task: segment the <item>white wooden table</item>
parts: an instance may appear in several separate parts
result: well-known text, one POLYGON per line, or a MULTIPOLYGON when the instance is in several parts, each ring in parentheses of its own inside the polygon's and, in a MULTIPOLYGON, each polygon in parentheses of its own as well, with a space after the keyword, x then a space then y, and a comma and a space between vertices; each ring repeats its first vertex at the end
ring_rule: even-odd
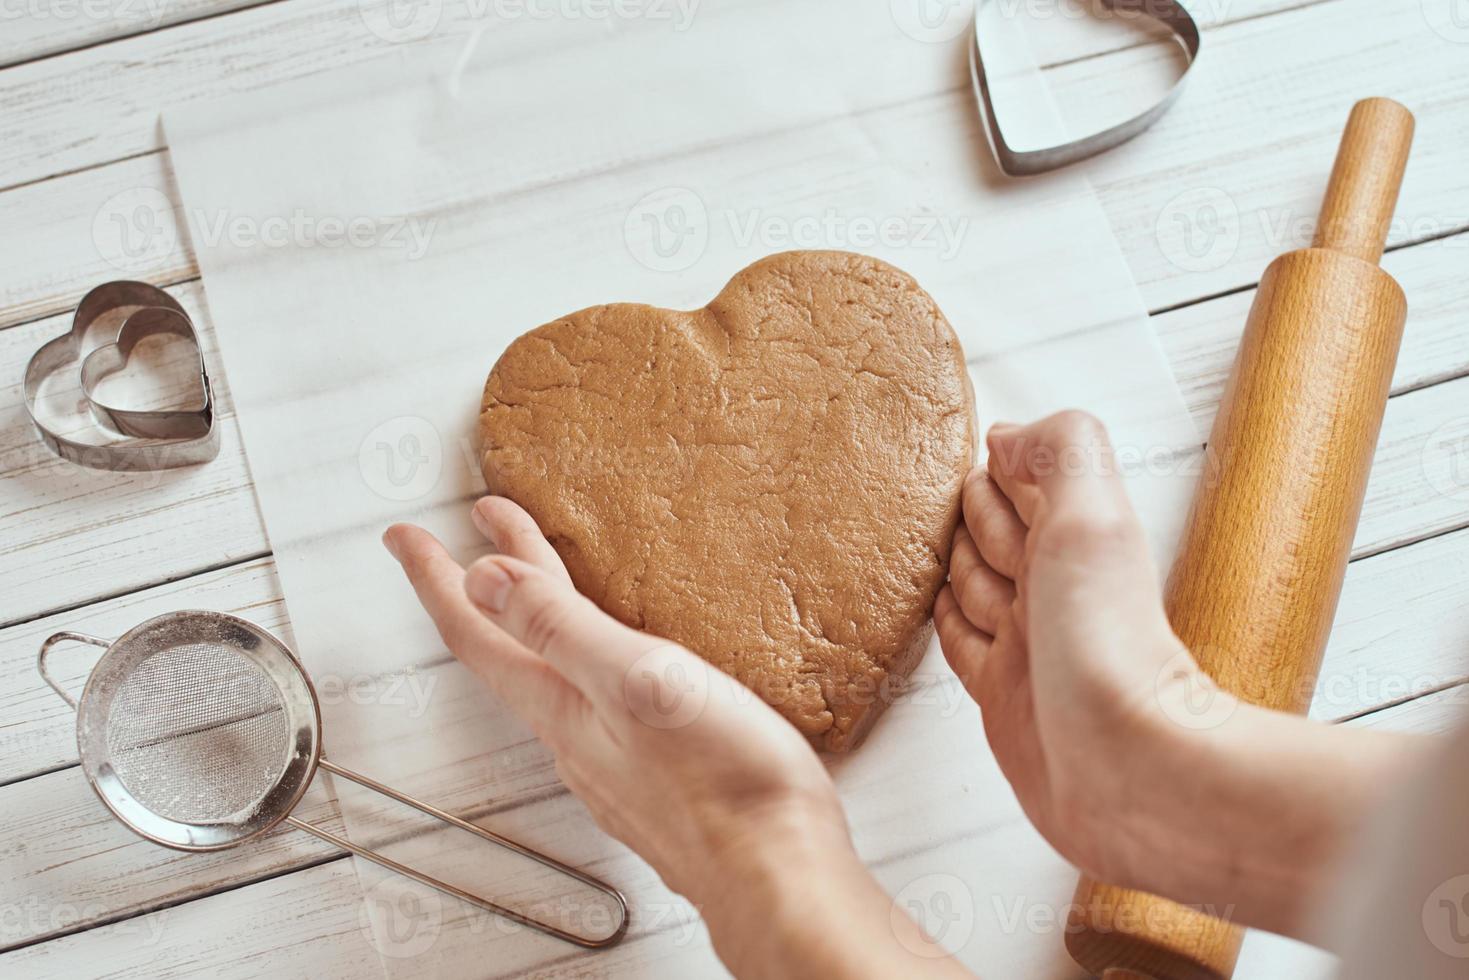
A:
MULTIPOLYGON (((212 358, 212 333, 158 123, 160 110, 381 55, 417 31, 384 39, 378 5, 302 0, 31 0, 0 4, 0 570, 0 974, 58 976, 381 976, 354 873, 346 857, 301 834, 275 834, 256 846, 214 857, 178 855, 136 839, 100 809, 77 769, 71 711, 44 688, 32 665, 39 640, 64 627, 110 636, 158 612, 189 606, 230 610, 290 634, 225 382, 219 382, 223 450, 209 467, 145 477, 81 470, 48 456, 21 409, 20 378, 29 353, 66 329, 69 310, 91 284, 125 276, 164 285, 195 313, 212 358), (114 224, 116 215, 143 217, 130 228, 114 224)), ((1259 272, 1274 254, 1306 243, 1340 126, 1356 97, 1392 95, 1419 114, 1418 137, 1386 263, 1408 292, 1411 316, 1354 555, 1313 714, 1326 720, 1440 731, 1469 703, 1469 213, 1469 7, 1461 0, 1195 0, 1205 27, 1205 58, 1182 101, 1151 134, 1087 166, 1200 428, 1207 430, 1259 272)), ((1131 31, 1079 32, 1062 2, 1031 5, 1056 24, 1042 52, 1053 85, 1078 126, 1175 69, 1173 55, 1131 31)), ((497 8, 423 0, 419 13, 438 17, 436 32, 459 30, 497 8)), ((1275 976, 1271 955, 1246 956, 1241 975, 1275 976)), ((334 801, 313 797, 309 816, 333 824, 334 801)), ((574 957, 549 971, 557 976, 596 969, 574 957)))

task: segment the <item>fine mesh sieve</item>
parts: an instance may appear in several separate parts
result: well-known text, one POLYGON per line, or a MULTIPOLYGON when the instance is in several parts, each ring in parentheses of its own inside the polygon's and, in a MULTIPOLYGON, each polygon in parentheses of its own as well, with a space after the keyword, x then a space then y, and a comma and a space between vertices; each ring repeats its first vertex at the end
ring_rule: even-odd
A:
POLYGON ((391 870, 511 920, 585 948, 606 948, 624 937, 628 919, 625 898, 612 886, 547 856, 328 761, 321 755, 319 706, 313 685, 289 648, 269 632, 238 617, 212 611, 181 611, 149 619, 113 642, 74 632, 56 633, 43 643, 37 664, 44 680, 76 711, 80 767, 105 806, 130 829, 154 843, 186 851, 213 851, 242 844, 284 822, 391 870), (619 910, 618 927, 607 937, 588 938, 529 917, 395 861, 290 815, 320 767, 575 879, 609 897, 619 910), (47 659, 54 645, 72 641, 106 648, 76 700, 47 671, 47 659))

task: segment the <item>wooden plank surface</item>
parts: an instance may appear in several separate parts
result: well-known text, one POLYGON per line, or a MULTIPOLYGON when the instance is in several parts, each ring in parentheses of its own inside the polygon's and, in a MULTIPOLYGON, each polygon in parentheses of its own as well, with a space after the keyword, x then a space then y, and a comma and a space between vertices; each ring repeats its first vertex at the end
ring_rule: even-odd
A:
POLYGON ((243 8, 266 0, 28 0, 23 4, 8 4, 0 14, 0 68, 55 55, 243 8))
MULTIPOLYGON (((195 274, 192 255, 177 228, 173 192, 165 156, 153 155, 51 180, 0 195, 0 208, 15 207, 11 216, 18 226, 48 228, 40 248, 23 250, 7 282, 18 284, 7 298, 10 309, 58 309, 73 301, 84 287, 120 267, 142 278, 163 282, 195 274), (114 213, 105 205, 119 196, 142 210, 144 234, 123 234, 118 223, 105 219, 96 233, 98 208, 108 218, 114 213), (70 282, 57 279, 54 269, 66 267, 64 255, 86 256, 84 271, 70 282), (80 199, 96 201, 96 207, 77 206, 80 199)), ((1455 267, 1469 236, 1404 249, 1388 261, 1403 268, 1414 312, 1399 378, 1403 387, 1461 375, 1468 369, 1469 348, 1455 347, 1456 303, 1466 287, 1455 267)), ((117 573, 124 553, 108 544, 109 527, 121 534, 126 505, 108 515, 113 522, 97 530, 101 564, 80 566, 90 548, 61 531, 54 542, 59 561, 36 561, 42 567, 56 569, 63 581, 26 575, 14 588, 0 622, 13 621, 200 569, 185 556, 178 565, 163 555, 148 565, 151 581, 117 573)), ((262 552, 261 533, 252 508, 237 491, 249 480, 240 462, 233 421, 225 420, 226 455, 233 454, 228 474, 223 460, 210 469, 234 483, 187 486, 188 478, 169 476, 168 516, 184 528, 212 526, 230 560, 262 552)), ((1457 502, 1436 496, 1420 502, 1412 446, 1449 420, 1416 416, 1412 423, 1395 426, 1409 442, 1397 445, 1391 457, 1403 465, 1376 478, 1384 512, 1392 512, 1406 499, 1414 512, 1370 519, 1359 538, 1359 551, 1373 551, 1427 535, 1462 522, 1457 502), (1400 494, 1395 475, 1404 473, 1411 481, 1400 494)), ((1181 340, 1170 344, 1182 385, 1197 405, 1207 406, 1228 365, 1247 299, 1237 296, 1180 311, 1181 340)), ((1310 15, 1327 19, 1317 29, 1356 38, 1358 48, 1370 40, 1342 28, 1341 1, 1262 19, 1271 23, 1310 15)), ((45 335, 65 329, 60 319, 27 337, 0 331, 0 358, 18 364, 45 335)), ((1319 188, 1335 136, 1334 127, 1323 127, 1319 134, 1298 142, 1312 145, 1318 161, 1302 167, 1302 184, 1319 188)), ((1230 94, 1231 125, 1240 133, 1258 125, 1257 92, 1240 89, 1230 94)), ((1213 168, 1210 178, 1244 182, 1259 174, 1258 157, 1236 154, 1213 168)), ((28 481, 29 501, 45 511, 49 500, 73 500, 77 491, 41 476, 28 481)), ((1128 205, 1134 210, 1163 214, 1174 183, 1160 170, 1147 198, 1128 205)), ((1212 288, 1212 281, 1199 285, 1199 272, 1169 262, 1167 288, 1212 288)), ((1328 72, 1312 92, 1302 89, 1302 97, 1323 102, 1338 99, 1328 72)), ((163 548, 173 539, 186 546, 190 538, 160 530, 142 538, 152 548, 163 548)), ((23 422, 11 415, 16 445, 33 446, 23 422)), ((1172 342, 1173 314, 1159 322, 1166 343, 1172 342)), ((1355 46, 1343 44, 1342 64, 1359 61, 1355 46)), ((1162 164, 1167 156, 1150 152, 1143 163, 1162 164)), ((1418 161, 1424 153, 1444 153, 1420 140, 1418 161)), ((1104 202, 1113 212, 1125 202, 1104 196, 1104 202)), ((1245 21, 1226 30, 1249 30, 1256 21, 1245 21)), ((53 473, 64 480, 67 468, 57 463, 53 473)), ((17 466, 28 468, 31 458, 21 453, 17 466)), ((1273 206, 1287 213, 1292 206, 1288 200, 1273 206)), ((1265 254, 1251 260, 1263 267, 1265 254)), ((953 92, 941 98, 968 98, 953 92)), ((1138 48, 1118 56, 1137 56, 1138 48)))
MULTIPOLYGON (((329 70, 393 52, 397 47, 447 44, 452 59, 454 41, 479 26, 514 39, 517 56, 564 44, 549 17, 498 17, 496 5, 477 2, 434 3, 426 12, 427 32, 382 30, 381 15, 390 4, 379 0, 344 5, 323 0, 294 0, 239 11, 228 17, 209 18, 11 67, 0 75, 0 105, 7 110, 0 127, 0 169, 6 187, 157 150, 163 145, 156 117, 165 108, 237 92, 246 77, 252 87, 329 70)), ((1084 59, 1098 49, 1094 34, 1078 32, 1079 16, 1057 13, 1047 26, 1061 29, 1054 47, 1041 52, 1048 60, 1084 59)), ((1199 6, 1217 12, 1213 31, 1290 6, 1286 3, 1253 1, 1199 6)), ((678 18, 630 17, 605 20, 607 29, 677 32, 678 18)), ((1101 50, 1136 42, 1128 32, 1103 34, 1101 50)), ((692 5, 693 17, 718 16, 713 10, 692 5)))
MULTIPOLYGON (((212 370, 218 400, 219 456, 207 466, 163 471, 123 474, 75 466, 54 456, 41 444, 23 408, 22 379, 26 361, 41 344, 69 329, 69 317, 60 315, 0 332, 0 472, 7 489, 0 501, 0 549, 9 557, 0 568, 0 623, 24 622, 50 611, 65 609, 262 555, 268 550, 223 371, 212 370)), ((199 286, 195 282, 173 290, 195 320, 205 355, 213 368, 220 364, 199 286)))
MULTIPOLYGON (((65 175, 0 194, 0 222, 43 230, 35 245, 19 251, 0 293, 0 326, 63 310, 101 276, 122 271, 163 284, 196 275, 166 160, 154 158, 162 145, 157 123, 161 109, 176 102, 233 92, 240 71, 263 64, 254 81, 259 85, 384 53, 379 47, 328 43, 336 31, 360 31, 360 22, 318 15, 308 0, 292 1, 95 49, 122 63, 72 93, 86 117, 22 112, 0 117, 0 174, 61 167, 65 175), (222 69, 197 54, 228 29, 230 49, 243 48, 233 73, 215 78, 222 69), (99 105, 111 98, 129 98, 128 143, 102 143, 102 130, 122 126, 99 105), (116 95, 115 75, 139 60, 128 96, 116 95), (57 272, 76 266, 76 256, 85 260, 70 281, 57 272), (150 48, 122 53, 112 49, 146 43, 150 48), (103 146, 128 145, 126 154, 103 146), (5 162, 6 147, 18 155, 5 162), (58 154, 64 164, 45 163, 58 154)), ((1152 309, 1173 304, 1183 295, 1197 297, 1254 281, 1267 260, 1285 246, 1265 234, 1240 235, 1225 268, 1195 272, 1184 241, 1196 195, 1199 145, 1239 145, 1243 151, 1210 161, 1209 180, 1225 188, 1250 187, 1255 193, 1239 202, 1270 229, 1269 216, 1310 214, 1329 164, 1346 106, 1329 70, 1299 84, 1292 94, 1304 117, 1320 119, 1307 134, 1281 125, 1270 103, 1278 83, 1268 73, 1239 79, 1208 76, 1204 62, 1184 99, 1208 103, 1208 133, 1150 134, 1118 153, 1129 154, 1127 182, 1092 177, 1152 309), (1293 176, 1285 187, 1273 166, 1262 174, 1261 159, 1280 151, 1264 138, 1273 132, 1294 157, 1278 169, 1293 176)), ((1257 25, 1292 24, 1286 46, 1318 33, 1334 40, 1321 59, 1352 65, 1364 91, 1376 86, 1414 102, 1424 96, 1403 84, 1397 62, 1356 66, 1384 40, 1356 30, 1353 5, 1390 7, 1389 26, 1403 20, 1412 1, 1337 0, 1254 20, 1234 21, 1210 32, 1211 41, 1240 31, 1275 41, 1257 25)), ((1175 69, 1155 44, 1073 62, 1050 73, 1060 101, 1105 117, 1109 96, 1124 104, 1138 90, 1161 90, 1175 69), (1137 79, 1132 71, 1151 68, 1161 77, 1137 79)), ((1451 165, 1466 132, 1446 122, 1420 133, 1408 189, 1430 180, 1420 193, 1448 201, 1465 186, 1463 171, 1451 165)), ((7 76, 39 65, 0 72, 0 105, 31 105, 28 89, 7 76)), ((1451 71, 1461 51, 1434 46, 1422 77, 1451 71)), ((969 98, 967 76, 958 69, 934 98, 969 98)), ((1398 48, 1409 46, 1418 33, 1397 26, 1398 48)), ((1199 116, 1182 105, 1159 126, 1176 126, 1174 118, 1199 116)))
MULTIPOLYGON (((65 329, 65 318, 59 317, 0 332, 0 369, 14 381, 0 389, 0 474, 16 489, 0 501, 0 537, 6 551, 23 559, 0 566, 0 623, 20 622, 60 609, 263 554, 267 548, 226 388, 221 394, 223 443, 218 460, 203 469, 121 477, 77 468, 51 457, 38 443, 19 405, 19 376, 25 360, 42 340, 65 329), (206 556, 196 547, 201 533, 217 544, 206 556)), ((1432 296, 1412 321, 1399 371, 1400 394, 1390 402, 1355 548, 1357 555, 1371 554, 1469 524, 1469 485, 1465 487, 1469 450, 1441 438, 1466 434, 1462 408, 1469 393, 1469 344, 1460 343, 1457 357, 1447 352, 1463 328, 1453 299, 1469 289, 1453 269, 1458 246, 1440 243, 1405 250, 1392 258, 1414 274, 1403 277, 1411 296, 1432 296), (1427 380, 1448 374, 1457 380, 1425 386, 1427 380)), ((1238 294, 1154 318, 1195 417, 1206 432, 1251 298, 1238 294)), ((193 283, 176 291, 195 310, 208 357, 215 358, 212 330, 193 283)))
MULTIPOLYGON (((27 944, 0 958, 7 976, 117 975, 380 976, 353 865, 303 835, 273 835, 249 853, 185 859, 138 841, 100 812, 76 769, 69 713, 34 676, 34 647, 63 626, 112 634, 158 610, 191 606, 236 610, 277 629, 287 623, 224 384, 221 459, 198 473, 146 478, 93 477, 43 455, 19 407, 18 375, 32 349, 66 328, 65 311, 90 284, 123 275, 171 285, 202 322, 205 348, 223 379, 156 118, 162 107, 336 67, 396 50, 365 26, 375 5, 288 0, 237 11, 252 0, 182 0, 162 8, 157 30, 136 19, 160 13, 142 0, 122 17, 28 16, 0 23, 0 227, 25 229, 3 246, 7 272, 0 293, 0 431, 0 677, 0 811, 20 814, 0 840, 0 869, 35 901, 0 933, 0 946, 27 944)), ((1207 53, 1179 106, 1150 134, 1088 167, 1150 308, 1165 346, 1196 419, 1207 428, 1260 270, 1269 257, 1306 239, 1345 109, 1356 95, 1393 94, 1419 112, 1419 136, 1387 265, 1408 291, 1412 312, 1361 530, 1312 714, 1431 733, 1448 730, 1469 703, 1469 459, 1459 447, 1469 389, 1469 336, 1463 328, 1469 219, 1461 148, 1469 142, 1469 93, 1460 72, 1467 46, 1435 26, 1439 0, 1255 0, 1193 4, 1208 29, 1207 53)), ((1171 80, 1177 57, 1131 24, 1098 35, 1061 14, 1035 35, 1060 102, 1082 129, 1171 80)), ((483 22, 485 7, 450 2, 426 45, 483 22)), ((520 32, 525 54, 548 42, 534 24, 490 25, 520 32)), ((554 784, 554 775, 527 758, 523 786, 554 784)), ((968 98, 962 76, 927 99, 968 98)), ((325 795, 311 814, 332 821, 336 804, 325 795)), ((63 674, 78 681, 86 652, 63 674)), ((450 915, 443 933, 467 926, 450 915)), ((1269 957, 1250 966, 1271 976, 1269 957)), ((472 802, 477 786, 455 790, 472 802)))

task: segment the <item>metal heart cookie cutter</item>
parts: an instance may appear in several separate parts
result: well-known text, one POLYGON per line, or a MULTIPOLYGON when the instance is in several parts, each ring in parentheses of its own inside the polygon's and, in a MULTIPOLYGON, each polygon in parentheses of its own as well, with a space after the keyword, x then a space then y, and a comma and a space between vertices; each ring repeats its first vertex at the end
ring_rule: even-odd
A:
POLYGON ((24 400, 28 414, 46 446, 64 459, 91 468, 128 471, 165 469, 198 464, 214 459, 219 449, 212 388, 193 323, 176 298, 148 283, 118 280, 92 288, 80 302, 67 333, 44 344, 29 360, 24 377, 24 400), (195 347, 202 402, 195 408, 168 410, 130 410, 107 405, 95 395, 101 380, 123 369, 136 345, 147 337, 168 334, 180 336, 195 347), (124 308, 136 308, 121 324, 114 340, 96 348, 81 360, 78 370, 83 400, 98 423, 117 432, 122 438, 103 442, 89 442, 69 437, 45 424, 38 409, 41 388, 47 378, 78 359, 84 335, 98 319, 124 308))
POLYGON ((1186 67, 1167 94, 1147 110, 1113 126, 1076 140, 1036 149, 1018 150, 1009 143, 998 120, 986 68, 983 23, 986 11, 996 0, 979 0, 976 4, 974 39, 970 49, 970 68, 988 140, 1001 170, 1008 176, 1028 176, 1055 170, 1094 156, 1128 141, 1146 130, 1164 114, 1180 94, 1185 79, 1197 60, 1201 44, 1201 35, 1197 22, 1184 6, 1174 0, 1100 0, 1107 9, 1123 14, 1143 14, 1165 26, 1188 55, 1186 67))

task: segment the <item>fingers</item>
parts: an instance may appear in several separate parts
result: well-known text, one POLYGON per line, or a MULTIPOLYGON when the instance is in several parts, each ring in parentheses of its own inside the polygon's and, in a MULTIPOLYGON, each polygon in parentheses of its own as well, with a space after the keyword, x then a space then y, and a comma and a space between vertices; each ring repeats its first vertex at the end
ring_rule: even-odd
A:
POLYGON ((1105 428, 1094 416, 1075 410, 1058 413, 1028 426, 995 425, 986 437, 990 453, 988 469, 1028 524, 1034 524, 1034 509, 1042 499, 1051 507, 1062 510, 1073 508, 1131 515, 1131 509, 1105 428))
POLYGON ((950 579, 952 593, 965 617, 982 632, 993 635, 1003 617, 1010 611, 1016 595, 1016 586, 1012 580, 998 573, 985 563, 967 529, 961 525, 956 532, 951 556, 950 579))
POLYGON ((965 525, 985 564, 1010 580, 1018 577, 1025 551, 1026 527, 1012 504, 990 475, 976 467, 967 477, 962 492, 962 506, 965 525))
POLYGON ((492 495, 481 498, 472 509, 471 516, 476 526, 498 551, 533 565, 569 584, 571 580, 561 559, 529 514, 518 505, 507 498, 492 495))
POLYGON ((1107 678, 1110 685, 1130 683, 1151 670, 1140 653, 1171 636, 1161 597, 1157 573, 1143 528, 1132 508, 1105 430, 1095 418, 1080 412, 1063 412, 1026 427, 996 427, 989 433, 992 469, 998 456, 1011 486, 1031 488, 1037 495, 1027 540, 1026 572, 1019 594, 1028 608, 1043 601, 1044 614, 1016 618, 1033 653, 1030 669, 1056 683, 1086 674, 1107 678))
POLYGON ((565 583, 525 561, 498 555, 483 558, 473 564, 464 578, 464 590, 484 614, 530 651, 538 654, 589 698, 620 699, 627 672, 642 655, 657 646, 649 638, 615 621, 565 583))
POLYGON ((978 630, 969 622, 960 609, 950 586, 946 584, 935 601, 934 616, 935 627, 944 656, 957 676, 973 697, 977 690, 984 661, 992 642, 991 636, 978 630))
POLYGON ((384 545, 399 562, 448 649, 488 683, 497 696, 541 733, 562 723, 580 695, 548 665, 487 619, 464 594, 464 571, 431 533, 411 525, 394 525, 384 534, 384 545))

